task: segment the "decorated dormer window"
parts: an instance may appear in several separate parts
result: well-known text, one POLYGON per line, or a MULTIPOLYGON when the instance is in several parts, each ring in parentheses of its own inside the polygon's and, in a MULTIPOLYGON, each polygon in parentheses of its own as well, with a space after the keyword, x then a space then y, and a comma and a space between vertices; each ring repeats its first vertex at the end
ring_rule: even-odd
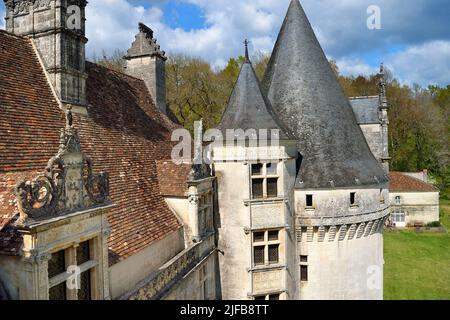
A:
POLYGON ((59 149, 56 155, 50 159, 44 173, 29 181, 22 181, 17 184, 15 190, 17 201, 19 216, 14 225, 23 235, 23 245, 22 249, 24 262, 33 266, 27 276, 37 281, 21 289, 21 294, 28 299, 78 300, 104 299, 109 297, 107 268, 108 264, 108 244, 109 226, 106 215, 113 206, 110 199, 108 175, 104 172, 94 176, 92 169, 92 161, 81 149, 81 144, 77 130, 73 124, 73 117, 69 106, 66 113, 66 126, 61 132, 59 149))
POLYGON ((274 198, 278 197, 278 182, 279 178, 278 171, 278 163, 257 163, 251 165, 251 173, 252 195, 252 199, 274 198))

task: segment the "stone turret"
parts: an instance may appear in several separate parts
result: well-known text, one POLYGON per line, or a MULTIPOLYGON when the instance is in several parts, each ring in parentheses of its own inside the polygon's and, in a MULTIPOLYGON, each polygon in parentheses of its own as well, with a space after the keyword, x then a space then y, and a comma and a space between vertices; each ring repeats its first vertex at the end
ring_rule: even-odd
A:
POLYGON ((379 77, 380 75, 379 90, 379 116, 382 128, 381 130, 382 142, 382 154, 381 161, 384 168, 387 173, 389 173, 389 162, 390 160, 388 142, 388 128, 389 124, 388 115, 388 109, 389 109, 386 92, 386 83, 385 78, 384 65, 381 63, 379 77))
POLYGON ((296 183, 296 188, 327 188, 377 185, 381 182, 387 182, 388 178, 371 152, 357 123, 349 102, 337 80, 333 71, 298 0, 292 1, 275 45, 262 85, 276 113, 298 137, 298 148, 303 157, 296 183))
POLYGON ((85 34, 85 8, 88 1, 82 0, 4 0, 6 7, 6 31, 28 37, 32 39, 55 91, 62 104, 74 105, 73 112, 85 111, 86 100, 85 85, 87 76, 85 70, 85 45, 87 41, 85 34))
MULTIPOLYGON (((345 95, 317 39, 305 13, 298 0, 292 0, 277 40, 263 80, 263 87, 277 115, 298 138, 297 147, 301 155, 295 178, 295 228, 297 251, 289 254, 297 260, 300 276, 296 298, 309 299, 383 299, 383 226, 388 214, 388 177, 381 165, 373 155, 357 122, 348 99, 345 95)), ((381 111, 386 112, 384 86, 382 82, 380 97, 384 104, 381 111)))
POLYGON ((124 57, 127 61, 126 68, 126 72, 130 75, 140 79, 144 80, 155 104, 161 112, 166 113, 166 97, 165 74, 165 62, 167 58, 164 51, 162 51, 157 43, 157 40, 153 38, 153 30, 142 23, 139 23, 139 32, 136 36, 131 48, 127 51, 127 55, 124 57))

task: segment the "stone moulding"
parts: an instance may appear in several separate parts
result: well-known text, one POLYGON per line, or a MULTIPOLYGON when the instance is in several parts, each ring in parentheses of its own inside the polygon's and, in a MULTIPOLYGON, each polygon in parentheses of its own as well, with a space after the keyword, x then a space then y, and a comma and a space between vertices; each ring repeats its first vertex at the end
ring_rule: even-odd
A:
POLYGON ((378 219, 367 222, 355 223, 351 225, 343 224, 342 225, 336 224, 332 225, 328 228, 322 225, 317 228, 317 237, 312 233, 313 227, 307 227, 307 236, 303 237, 301 226, 296 227, 296 238, 297 242, 303 242, 301 241, 312 242, 316 241, 319 242, 329 241, 328 242, 351 240, 367 237, 376 233, 381 233, 388 216, 385 216, 378 219), (327 240, 324 239, 328 233, 327 240))
POLYGON ((151 277, 138 285, 138 289, 131 293, 120 298, 123 300, 127 299, 132 300, 157 300, 163 298, 179 281, 187 276, 196 266, 200 264, 216 251, 215 247, 211 246, 211 250, 205 250, 204 246, 209 246, 211 241, 214 237, 213 233, 209 239, 205 239, 189 248, 184 250, 163 266, 151 277))

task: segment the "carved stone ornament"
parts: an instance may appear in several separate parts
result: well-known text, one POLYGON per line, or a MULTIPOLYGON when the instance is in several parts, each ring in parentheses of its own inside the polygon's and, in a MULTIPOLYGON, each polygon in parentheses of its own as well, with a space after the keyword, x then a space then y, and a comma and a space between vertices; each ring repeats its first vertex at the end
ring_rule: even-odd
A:
POLYGON ((12 12, 12 13, 15 17, 15 15, 28 14, 31 10, 32 7, 35 10, 50 9, 52 0, 7 0, 5 3, 8 12, 12 12))
POLYGON ((211 171, 210 167, 206 164, 193 164, 191 168, 191 170, 189 174, 189 180, 192 181, 199 180, 211 177, 211 171))
POLYGON ((73 115, 69 106, 66 115, 66 127, 61 131, 59 152, 49 160, 44 174, 37 177, 30 181, 24 181, 17 184, 15 190, 20 217, 17 224, 23 224, 30 220, 55 217, 70 212, 109 203, 109 181, 107 173, 92 174, 92 161, 81 150, 80 142, 77 131, 73 125, 73 115))

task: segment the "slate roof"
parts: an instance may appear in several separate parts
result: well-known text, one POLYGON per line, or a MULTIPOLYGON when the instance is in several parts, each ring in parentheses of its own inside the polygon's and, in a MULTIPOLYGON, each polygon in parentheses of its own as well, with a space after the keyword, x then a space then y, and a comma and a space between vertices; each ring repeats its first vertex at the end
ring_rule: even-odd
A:
POLYGON ((349 102, 337 80, 333 71, 298 0, 292 0, 274 48, 261 88, 266 93, 277 115, 297 135, 299 151, 302 157, 300 169, 297 175, 296 188, 304 189, 331 188, 379 185, 379 183, 388 183, 388 178, 381 166, 374 157, 357 123, 349 102))
POLYGON ((369 96, 367 97, 353 97, 349 98, 349 100, 356 118, 358 125, 369 124, 380 124, 379 111, 379 96, 369 96))
MULTIPOLYGON (((110 178, 110 190, 112 201, 116 206, 108 216, 112 231, 109 241, 110 265, 134 254, 182 227, 180 223, 161 196, 156 165, 157 160, 170 159, 172 145, 170 141, 171 130, 178 127, 157 110, 143 81, 88 62, 86 66, 88 75, 87 86, 88 116, 74 115, 74 125, 78 129, 83 151, 93 159, 93 172, 108 171, 110 178)), ((64 115, 53 96, 44 74, 29 40, 0 31, 0 151, 0 213, 2 218, 0 228, 0 253, 11 252, 17 248, 16 238, 6 241, 10 236, 10 219, 17 213, 11 189, 17 181, 34 177, 45 168, 47 162, 58 150, 60 128, 64 127, 64 115)))
POLYGON ((255 129, 258 136, 259 129, 265 129, 269 131, 267 133, 270 137, 270 129, 279 129, 279 138, 283 140, 295 139, 284 124, 278 118, 274 112, 270 103, 261 90, 260 85, 251 63, 247 58, 242 65, 239 75, 221 120, 219 129, 226 138, 226 129, 243 129, 241 130, 255 129))
POLYGON ((404 174, 400 172, 389 172, 390 182, 390 186, 389 191, 392 192, 439 192, 439 189, 430 184, 416 178, 411 177, 404 174))

